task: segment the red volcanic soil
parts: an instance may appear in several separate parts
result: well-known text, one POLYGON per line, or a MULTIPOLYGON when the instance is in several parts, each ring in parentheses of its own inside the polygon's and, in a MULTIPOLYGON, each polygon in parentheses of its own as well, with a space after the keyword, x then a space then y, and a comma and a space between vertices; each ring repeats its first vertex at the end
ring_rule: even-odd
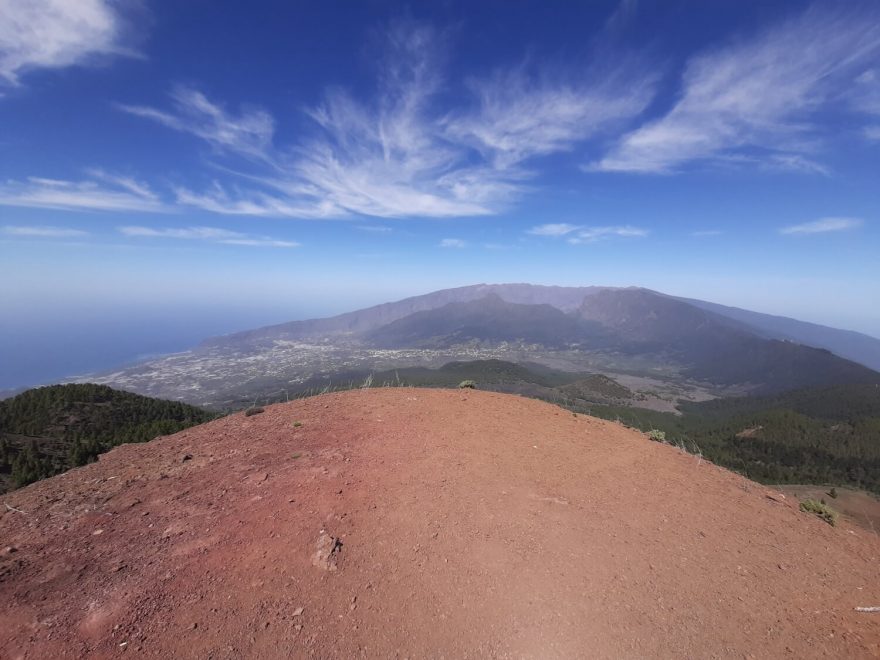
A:
POLYGON ((143 657, 161 658, 388 657, 477 657, 876 658, 880 653, 880 614, 857 612, 855 606, 880 606, 880 538, 861 529, 829 526, 764 487, 613 423, 577 415, 541 402, 501 394, 397 388, 332 394, 270 407, 249 418, 240 413, 151 443, 118 447, 90 465, 6 495, 0 519, 0 658, 143 657))

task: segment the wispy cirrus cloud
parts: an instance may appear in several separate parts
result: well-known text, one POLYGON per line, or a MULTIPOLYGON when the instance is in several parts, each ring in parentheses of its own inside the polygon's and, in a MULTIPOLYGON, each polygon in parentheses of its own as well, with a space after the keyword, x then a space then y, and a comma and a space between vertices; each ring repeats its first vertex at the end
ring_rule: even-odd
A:
POLYGON ((816 150, 815 116, 846 92, 880 54, 880 14, 875 10, 851 11, 842 5, 837 8, 815 6, 796 17, 729 46, 691 58, 683 75, 681 97, 665 115, 625 135, 601 160, 587 169, 643 173, 670 173, 693 161, 744 156, 800 170, 819 171, 823 168, 804 155, 816 150))
POLYGON ((880 63, 876 68, 870 69, 859 75, 855 80, 855 84, 851 86, 847 95, 850 102, 857 110, 870 114, 876 115, 880 115, 880 63))
POLYGON ((328 88, 321 103, 305 110, 317 132, 293 145, 272 145, 273 119, 261 110, 233 116, 216 102, 191 89, 179 88, 173 95, 173 108, 167 111, 145 106, 124 106, 123 110, 199 137, 220 150, 264 159, 264 170, 248 170, 234 189, 218 183, 206 191, 177 188, 178 203, 218 213, 319 218, 360 215, 384 218, 482 216, 501 212, 530 189, 530 182, 539 174, 527 167, 534 158, 568 150, 611 125, 642 111, 654 91, 650 79, 634 79, 617 70, 564 82, 552 82, 519 68, 485 79, 468 81, 474 102, 448 110, 441 101, 445 88, 444 61, 448 48, 444 35, 427 25, 401 20, 384 32, 386 51, 380 59, 376 91, 371 101, 359 101, 341 88, 328 88))
POLYGON ((536 226, 528 230, 526 233, 539 236, 550 236, 554 237, 567 235, 579 229, 580 226, 567 223, 550 223, 536 226))
POLYGON ((779 230, 781 234, 788 235, 801 235, 845 231, 855 229, 863 226, 863 222, 860 218, 837 217, 828 217, 813 221, 785 227, 779 230))
POLYGON ((89 235, 87 231, 71 228, 52 226, 22 225, 7 225, 0 228, 0 233, 10 236, 29 238, 80 238, 89 235))
POLYGON ((638 0, 620 0, 614 12, 610 15, 605 24, 605 29, 612 33, 616 33, 622 30, 631 23, 638 10, 638 0))
POLYGON ((257 236, 220 228, 201 226, 196 226, 181 228, 160 228, 141 226, 119 226, 116 230, 124 236, 135 238, 155 238, 204 241, 228 245, 263 247, 280 247, 287 248, 300 247, 300 243, 294 241, 280 240, 263 236, 257 236))
POLYGON ((84 210, 115 211, 165 212, 170 210, 147 185, 132 178, 112 175, 100 170, 90 170, 91 179, 73 181, 31 177, 22 181, 11 180, 0 183, 0 205, 80 211, 84 210))
POLYGON ((613 72, 591 82, 567 83, 543 81, 527 74, 523 67, 498 73, 488 80, 470 80, 470 88, 478 101, 478 109, 453 116, 447 123, 447 134, 454 139, 473 146, 483 154, 496 169, 508 169, 532 157, 571 150, 578 144, 614 124, 618 124, 642 112, 654 93, 654 78, 649 76, 629 77, 624 82, 624 70, 613 72))
POLYGON ((532 235, 557 238, 566 237, 567 242, 573 245, 591 243, 601 240, 615 237, 632 238, 644 237, 649 234, 648 230, 630 225, 612 226, 585 226, 566 223, 552 223, 535 226, 525 232, 532 235))
POLYGON ((698 230, 691 232, 691 236, 698 237, 709 237, 721 235, 724 233, 722 230, 712 229, 705 230, 698 230))
POLYGON ((866 139, 870 141, 880 141, 880 65, 876 68, 868 71, 859 76, 848 97, 854 108, 869 116, 869 124, 863 128, 863 133, 866 139))
POLYGON ((329 200, 302 201, 295 198, 271 194, 259 189, 247 189, 242 191, 240 187, 235 187, 232 192, 217 181, 212 187, 202 192, 195 192, 183 187, 178 187, 174 190, 177 203, 183 206, 188 206, 219 214, 264 217, 325 218, 345 216, 345 212, 337 207, 329 200))
POLYGON ((444 238, 439 242, 438 246, 441 248, 450 248, 459 249, 467 247, 467 242, 461 239, 453 238, 444 238))
POLYGON ((132 56, 136 53, 124 43, 128 27, 119 9, 120 3, 109 0, 4 0, 0 5, 0 79, 12 85, 19 84, 21 75, 30 70, 65 67, 87 63, 101 56, 122 55, 132 56))
POLYGON ((244 108, 238 114, 230 112, 220 104, 211 101, 200 91, 180 85, 171 92, 173 111, 167 112, 149 106, 118 104, 119 108, 128 113, 155 121, 169 128, 195 135, 219 150, 228 151, 256 158, 268 158, 274 132, 274 118, 267 112, 257 108, 244 108))
POLYGON ((584 244, 593 243, 602 240, 616 237, 629 238, 640 238, 645 237, 649 234, 648 230, 628 225, 624 226, 615 226, 587 227, 581 228, 573 235, 566 239, 569 244, 584 244))

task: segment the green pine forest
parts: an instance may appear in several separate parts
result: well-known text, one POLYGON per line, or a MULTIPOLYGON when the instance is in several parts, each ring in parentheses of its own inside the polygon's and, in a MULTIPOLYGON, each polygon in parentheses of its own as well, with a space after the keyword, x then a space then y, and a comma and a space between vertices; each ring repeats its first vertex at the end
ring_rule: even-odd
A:
POLYGON ((119 444, 149 441, 158 436, 170 434, 215 418, 216 414, 179 402, 166 401, 116 390, 102 385, 86 384, 67 384, 32 389, 0 402, 0 492, 25 485, 92 461, 100 454, 119 444))
POLYGON ((681 415, 655 412, 628 406, 573 406, 595 416, 615 420, 645 431, 656 429, 664 431, 668 442, 681 446, 692 452, 701 452, 707 459, 736 471, 756 481, 771 484, 813 484, 849 486, 880 494, 880 387, 873 385, 851 385, 789 392, 770 397, 748 397, 721 399, 680 405, 681 415))

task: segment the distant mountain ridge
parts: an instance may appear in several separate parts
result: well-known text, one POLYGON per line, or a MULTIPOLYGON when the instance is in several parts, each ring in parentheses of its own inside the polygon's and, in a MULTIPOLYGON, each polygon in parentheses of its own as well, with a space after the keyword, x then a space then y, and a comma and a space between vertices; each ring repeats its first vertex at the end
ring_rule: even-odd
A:
POLYGON ((648 349, 663 351, 676 347, 718 354, 722 338, 740 341, 748 334, 751 354, 761 354, 754 340, 777 340, 825 350, 875 371, 880 370, 880 339, 853 332, 693 299, 676 297, 637 287, 619 288, 593 286, 579 287, 520 284, 480 284, 437 291, 328 318, 290 322, 208 339, 200 347, 256 349, 279 340, 310 341, 344 337, 379 346, 448 344, 457 339, 548 341, 550 345, 592 343, 591 348, 648 349), (529 310, 507 307, 498 302, 542 309, 529 310), (694 333, 702 335, 702 347, 693 345, 694 333), (527 331, 517 325, 526 322, 526 317, 531 317, 527 331), (546 327, 538 328, 538 314, 546 327), (438 327, 447 328, 443 333, 436 332, 438 327))
POLYGON ((245 354, 269 349, 279 342, 344 342, 367 349, 449 350, 459 346, 517 345, 550 352, 569 351, 635 358, 661 369, 675 368, 682 376, 722 387, 740 387, 752 392, 768 392, 807 387, 880 382, 880 373, 850 358, 859 358, 874 365, 874 347, 880 355, 880 341, 863 336, 862 345, 850 343, 853 333, 708 303, 669 296, 643 288, 559 287, 518 284, 482 284, 434 292, 329 318, 287 323, 207 340, 201 349, 221 348, 245 354))
POLYGON ((840 356, 864 365, 874 370, 880 370, 880 339, 858 332, 833 328, 780 316, 761 313, 694 299, 676 298, 676 299, 740 322, 761 333, 768 338, 798 342, 807 345, 826 349, 840 356))
POLYGON ((564 287, 521 284, 503 284, 497 285, 480 284, 442 290, 327 318, 289 322, 208 339, 202 343, 203 347, 243 344, 257 345, 262 342, 283 339, 295 340, 346 335, 354 336, 371 331, 414 313, 437 309, 451 303, 468 303, 493 294, 507 302, 521 304, 547 304, 564 311, 570 311, 577 308, 585 297, 606 289, 606 287, 564 287))

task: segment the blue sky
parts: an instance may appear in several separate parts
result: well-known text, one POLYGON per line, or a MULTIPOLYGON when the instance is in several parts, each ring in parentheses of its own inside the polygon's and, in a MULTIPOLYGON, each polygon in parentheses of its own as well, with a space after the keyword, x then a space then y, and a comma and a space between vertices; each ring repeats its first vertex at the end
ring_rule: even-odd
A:
POLYGON ((107 322, 138 309, 153 321, 182 314, 220 319, 207 332, 338 311, 445 287, 480 282, 634 285, 880 334, 880 228, 880 6, 871 2, 644 1, 395 3, 389 2, 262 3, 77 0, 0 0, 0 286, 7 332, 19 338, 48 325, 107 322))

